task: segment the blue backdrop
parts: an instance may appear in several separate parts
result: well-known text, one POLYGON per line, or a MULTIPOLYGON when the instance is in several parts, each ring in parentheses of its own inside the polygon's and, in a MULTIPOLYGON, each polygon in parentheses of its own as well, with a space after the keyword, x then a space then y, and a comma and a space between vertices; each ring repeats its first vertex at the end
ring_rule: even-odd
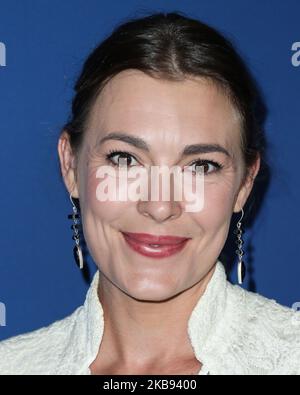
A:
MULTIPOLYGON (((217 28, 233 41, 247 62, 262 88, 269 109, 265 129, 269 141, 268 158, 272 177, 263 204, 252 227, 244 233, 245 246, 251 238, 248 258, 252 263, 252 285, 245 281, 245 286, 290 307, 300 300, 300 270, 298 250, 300 244, 299 227, 299 179, 300 41, 300 2, 296 0, 244 0, 152 1, 136 1, 132 0, 107 2, 94 0, 0 0, 0 105, 1 134, 0 157, 1 183, 0 292, 0 340, 46 325, 69 314, 83 302, 88 285, 73 260, 70 221, 66 218, 71 211, 71 205, 59 172, 57 141, 60 128, 69 114, 73 85, 84 59, 96 44, 117 24, 144 11, 181 11, 192 17, 198 18, 217 28)), ((95 272, 95 265, 89 257, 90 276, 95 272)), ((235 270, 231 280, 236 282, 235 270)))

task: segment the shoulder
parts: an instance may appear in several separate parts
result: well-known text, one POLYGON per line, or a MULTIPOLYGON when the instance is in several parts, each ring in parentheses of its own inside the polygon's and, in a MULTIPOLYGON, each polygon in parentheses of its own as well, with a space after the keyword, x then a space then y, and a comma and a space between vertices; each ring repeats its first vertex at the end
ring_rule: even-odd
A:
POLYGON ((234 343, 238 353, 243 354, 248 360, 248 365, 252 371, 264 374, 300 374, 300 317, 299 313, 292 309, 281 305, 273 299, 269 299, 257 293, 250 292, 245 290, 239 286, 228 283, 229 303, 229 309, 231 312, 232 324, 235 329, 235 336, 234 343))
POLYGON ((81 312, 82 307, 78 307, 72 314, 60 320, 58 320, 49 325, 36 330, 6 339, 0 342, 0 375, 11 374, 53 374, 54 370, 64 353, 78 316, 81 312))

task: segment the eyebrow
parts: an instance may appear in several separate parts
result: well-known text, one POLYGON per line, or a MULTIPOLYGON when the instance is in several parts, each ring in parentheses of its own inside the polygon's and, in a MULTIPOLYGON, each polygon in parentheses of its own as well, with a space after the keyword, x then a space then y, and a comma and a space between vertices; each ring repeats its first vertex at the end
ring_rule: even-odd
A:
MULTIPOLYGON (((105 136, 101 139, 97 145, 99 146, 108 140, 113 140, 122 141, 131 145, 146 152, 150 152, 150 147, 146 141, 139 137, 130 135, 126 133, 122 132, 110 132, 105 136)), ((232 157, 225 148, 218 144, 205 144, 201 143, 203 144, 198 144, 186 145, 182 151, 180 156, 185 156, 199 154, 215 152, 219 152, 224 154, 230 158, 232 157)))

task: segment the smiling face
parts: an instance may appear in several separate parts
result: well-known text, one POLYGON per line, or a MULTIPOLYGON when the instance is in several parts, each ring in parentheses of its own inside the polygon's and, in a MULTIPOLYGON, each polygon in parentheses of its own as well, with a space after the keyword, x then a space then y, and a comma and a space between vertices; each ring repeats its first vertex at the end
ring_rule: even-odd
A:
POLYGON ((240 147, 241 141, 240 118, 226 96, 211 82, 200 78, 174 82, 153 78, 137 70, 127 70, 118 74, 106 85, 93 106, 78 159, 77 168, 72 167, 72 155, 66 134, 61 136, 58 147, 64 179, 71 196, 79 197, 84 235, 91 255, 101 271, 112 284, 137 300, 162 301, 188 289, 206 276, 215 264, 227 238, 232 212, 238 212, 244 206, 259 168, 259 160, 253 169, 252 176, 242 183, 245 168, 240 147), (117 171, 115 166, 125 154, 109 155, 111 150, 127 152, 128 166, 147 168, 151 166, 190 166, 197 160, 206 163, 204 167, 204 206, 200 212, 186 212, 184 201, 141 201, 98 201, 96 194, 100 179, 95 176, 99 166, 108 165, 117 171), (182 250, 176 254, 159 259, 141 255, 128 246, 121 232, 149 233, 155 235, 171 235, 191 238, 182 250), (144 140, 143 145, 131 143, 138 140, 108 138, 109 133, 118 133, 144 140), (187 155, 182 155, 185 146, 197 145, 198 152, 190 149, 187 155), (205 145, 212 145, 216 148, 206 153, 205 145), (74 180, 75 169, 78 176, 76 184, 74 180))

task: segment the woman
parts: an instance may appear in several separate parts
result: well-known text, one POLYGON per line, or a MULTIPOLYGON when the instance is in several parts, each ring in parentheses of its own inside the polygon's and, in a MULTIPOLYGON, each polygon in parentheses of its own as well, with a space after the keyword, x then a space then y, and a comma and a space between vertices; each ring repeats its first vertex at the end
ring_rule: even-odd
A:
POLYGON ((86 297, 85 303, 64 319, 32 332, 0 342, 0 370, 3 374, 300 374, 300 341, 298 320, 294 311, 227 281, 223 264, 219 257, 228 235, 232 214, 239 213, 237 228, 239 284, 243 282, 244 272, 241 226, 245 205, 261 168, 262 150, 262 134, 257 111, 259 96, 255 84, 243 62, 230 42, 211 27, 178 13, 158 13, 122 24, 93 51, 85 63, 76 85, 71 118, 63 129, 58 142, 58 152, 62 174, 73 207, 74 253, 79 267, 83 266, 79 228, 80 220, 87 246, 98 268, 86 297), (195 186, 197 174, 202 183, 203 204, 196 211, 186 210, 187 199, 177 200, 172 195, 170 199, 101 199, 101 182, 98 171, 105 167, 111 169, 105 181, 119 181, 116 191, 122 191, 133 182, 121 177, 125 170, 141 170, 145 176, 154 166, 178 166, 189 171, 195 186))

